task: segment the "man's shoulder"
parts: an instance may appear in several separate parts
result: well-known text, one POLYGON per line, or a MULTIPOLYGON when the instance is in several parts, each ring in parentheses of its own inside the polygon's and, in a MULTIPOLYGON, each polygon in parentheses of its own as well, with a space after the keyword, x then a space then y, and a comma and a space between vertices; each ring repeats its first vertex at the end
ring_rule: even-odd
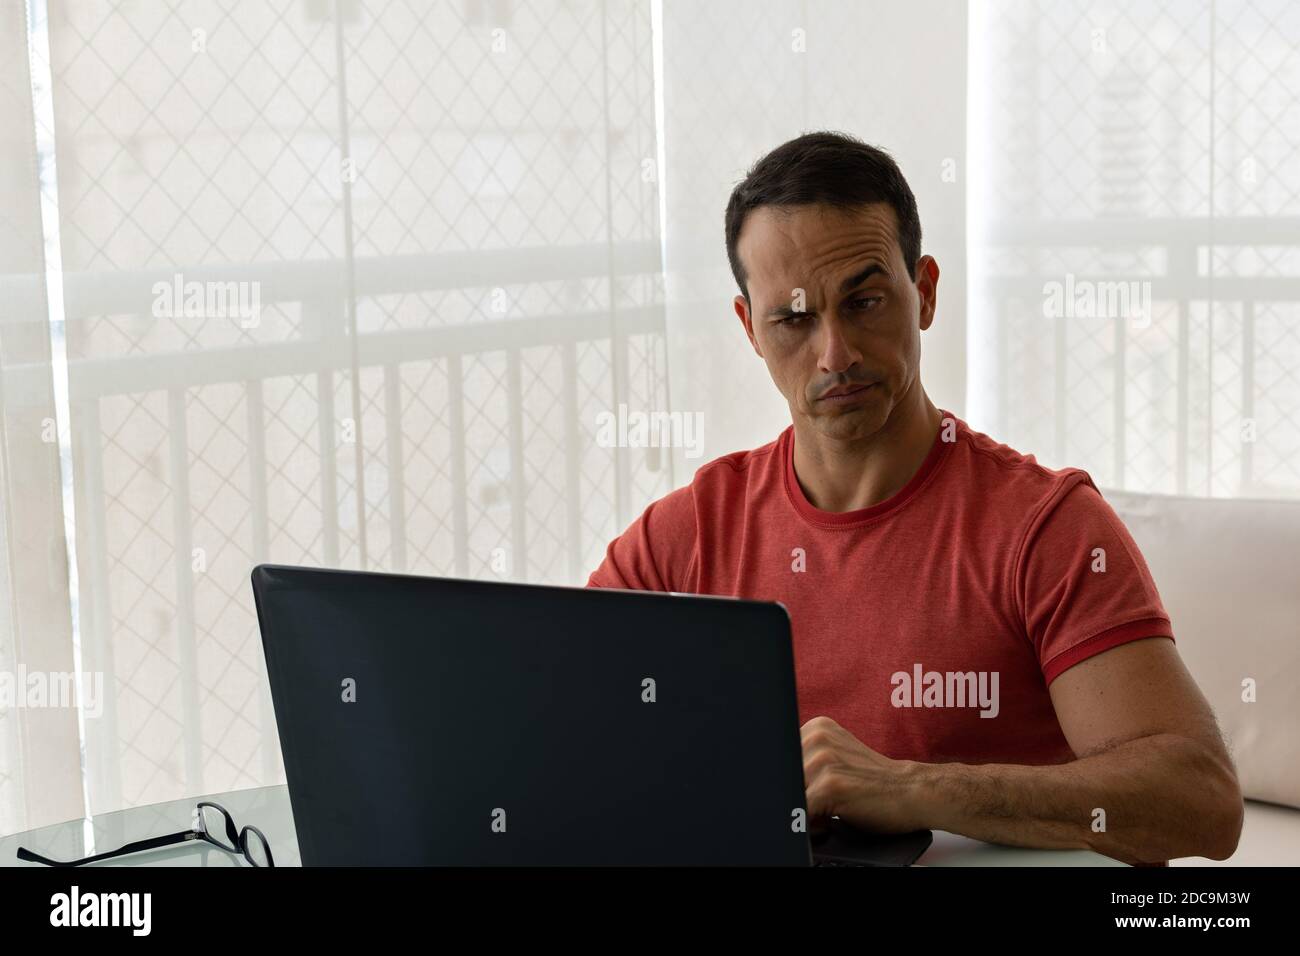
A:
POLYGON ((684 519, 701 509, 707 513, 714 514, 719 501, 747 495, 756 483, 779 476, 781 435, 773 441, 753 449, 732 452, 713 459, 698 467, 690 481, 656 501, 652 506, 663 517, 684 519))
POLYGON ((1040 463, 1033 453, 1025 453, 974 428, 957 418, 957 433, 960 446, 965 449, 964 465, 971 475, 971 486, 996 495, 998 499, 1027 509, 1058 501, 1076 486, 1083 485, 1097 492, 1088 471, 1075 467, 1051 468, 1040 463))
POLYGON ((782 440, 791 427, 789 425, 779 436, 766 444, 753 449, 732 452, 714 459, 700 467, 693 478, 692 484, 698 483, 704 485, 730 482, 739 478, 743 479, 755 470, 775 466, 779 460, 779 451, 782 440))
POLYGON ((698 468, 687 487, 696 496, 726 494, 772 476, 779 476, 781 461, 781 444, 788 428, 781 435, 764 445, 748 450, 735 451, 711 460, 698 468))

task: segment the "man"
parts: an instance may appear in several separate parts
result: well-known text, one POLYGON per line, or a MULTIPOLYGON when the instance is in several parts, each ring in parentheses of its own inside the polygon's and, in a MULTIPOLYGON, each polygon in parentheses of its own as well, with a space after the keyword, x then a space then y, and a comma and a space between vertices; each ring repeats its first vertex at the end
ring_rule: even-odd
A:
POLYGON ((1158 591, 1131 536, 1083 470, 1049 470, 933 405, 920 381, 920 337, 934 320, 940 271, 933 257, 921 254, 921 230, 914 195, 891 157, 840 133, 811 133, 785 143, 760 160, 733 192, 724 218, 728 255, 740 292, 733 303, 745 333, 790 407, 792 423, 772 444, 722 457, 700 468, 691 483, 652 504, 610 547, 588 586, 730 595, 783 603, 791 615, 809 814, 884 832, 937 828, 996 843, 1045 848, 1087 848, 1136 865, 1195 855, 1224 860, 1235 851, 1244 815, 1239 785, 1210 708, 1180 660, 1158 591))

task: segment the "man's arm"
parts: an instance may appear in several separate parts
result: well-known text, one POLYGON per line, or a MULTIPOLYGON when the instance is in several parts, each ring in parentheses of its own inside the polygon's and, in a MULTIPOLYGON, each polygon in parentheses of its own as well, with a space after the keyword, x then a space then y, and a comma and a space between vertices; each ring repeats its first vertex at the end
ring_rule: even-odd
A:
POLYGON ((869 749, 829 718, 818 717, 803 726, 804 758, 810 817, 837 815, 864 827, 895 832, 934 827, 989 842, 1028 847, 1089 849, 1132 864, 1192 856, 1226 859, 1236 850, 1243 818, 1242 798, 1234 770, 1207 702, 1185 669, 1171 641, 1162 638, 1133 641, 1089 658, 1061 674, 1049 688, 1063 732, 1079 759, 1052 766, 937 764, 892 760, 869 749))
POLYGON ((1048 767, 1000 765, 921 765, 916 780, 932 826, 991 842, 1041 847, 1086 848, 1132 864, 1195 856, 1223 860, 1235 853, 1245 812, 1236 774, 1209 706, 1185 668, 1171 640, 1147 639, 1118 646, 1071 667, 1052 683, 1050 692, 1060 725, 1078 760, 1048 767))

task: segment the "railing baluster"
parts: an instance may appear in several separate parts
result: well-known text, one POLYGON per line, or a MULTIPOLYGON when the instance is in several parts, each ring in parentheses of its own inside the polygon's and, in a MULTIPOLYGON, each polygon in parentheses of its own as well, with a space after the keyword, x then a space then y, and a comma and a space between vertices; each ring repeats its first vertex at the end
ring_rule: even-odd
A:
POLYGON ((169 448, 173 507, 173 554, 176 590, 175 634, 177 645, 184 733, 185 788, 192 793, 204 793, 200 708, 199 703, 194 603, 193 548, 190 499, 186 399, 185 385, 168 389, 169 448))
POLYGON ((99 720, 87 723, 86 757, 92 777, 88 814, 122 806, 121 754, 123 750, 117 714, 118 684, 115 666, 114 627, 105 517, 108 506, 104 484, 100 411, 100 398, 96 397, 72 405, 70 421, 80 433, 73 460, 78 475, 74 481, 74 505, 78 521, 78 545, 88 557, 89 575, 81 580, 79 608, 82 640, 82 667, 103 673, 103 709, 99 720))
POLYGON ((508 424, 510 455, 511 537, 510 575, 514 580, 523 581, 528 580, 527 565, 527 516, 526 512, 527 492, 523 435, 523 412, 520 352, 518 348, 510 348, 507 353, 508 410, 508 424))
POLYGON ((455 574, 460 577, 469 577, 466 454, 464 431, 464 395, 462 358, 458 353, 447 356, 452 477, 453 493, 453 523, 455 543, 455 574))
POLYGON ((390 566, 392 571, 405 571, 407 567, 405 524, 406 520, 404 496, 404 450, 401 423, 401 365, 394 363, 383 365, 384 381, 388 479, 387 483, 391 544, 390 566))
POLYGON ((1188 491, 1190 466, 1189 457, 1190 425, 1190 301, 1181 296, 1178 302, 1178 330, 1177 404, 1176 493, 1185 496, 1188 491))
MULTIPOLYGON (((1237 429, 1237 439, 1241 444, 1241 467, 1239 495, 1253 495, 1254 473, 1253 442, 1243 440, 1242 427, 1247 419, 1253 419, 1255 415, 1255 300, 1247 299, 1242 302, 1242 420, 1237 429)), ((1258 425, 1256 421, 1253 438, 1258 436, 1258 425)))
MULTIPOLYGON (((265 409, 263 381, 259 378, 245 381, 247 419, 250 504, 252 531, 252 564, 266 562, 269 555, 269 510, 268 505, 269 485, 266 456, 265 409)), ((274 779, 279 775, 273 702, 266 672, 264 654, 254 653, 254 666, 259 676, 258 704, 261 760, 264 782, 274 779)), ((254 642, 254 647, 260 647, 260 640, 254 642)))
POLYGON ((334 413, 334 374, 332 369, 324 369, 317 372, 318 440, 320 449, 323 562, 327 567, 337 567, 339 559, 339 543, 337 473, 338 454, 334 413))
POLYGON ((577 393, 577 345, 571 341, 565 343, 562 350, 563 401, 565 428, 566 518, 569 583, 586 583, 583 579, 581 535, 581 497, 579 492, 581 459, 583 446, 583 426, 579 416, 577 393))
POLYGON ((248 449, 250 504, 252 523, 252 559, 254 564, 266 561, 269 553, 268 478, 266 459, 265 413, 263 379, 252 379, 245 382, 248 440, 248 449))
POLYGON ((1113 326, 1115 339, 1114 358, 1114 407, 1113 428, 1114 432, 1112 484, 1116 487, 1123 488, 1126 474, 1127 392, 1127 319, 1121 315, 1115 318, 1113 326))
MULTIPOLYGON (((613 400, 611 411, 617 417, 619 404, 626 401, 628 396, 627 355, 629 344, 628 336, 618 329, 617 315, 612 313, 612 323, 615 329, 610 338, 612 376, 611 389, 613 400)), ((614 450, 615 472, 615 525, 611 533, 621 531, 629 522, 629 489, 630 483, 629 450, 616 443, 614 450)))
POLYGON ((1067 383, 1068 379, 1067 320, 1063 317, 1057 317, 1054 322, 1055 328, 1055 393, 1054 397, 1055 413, 1055 460, 1053 467, 1063 467, 1068 461, 1067 383))

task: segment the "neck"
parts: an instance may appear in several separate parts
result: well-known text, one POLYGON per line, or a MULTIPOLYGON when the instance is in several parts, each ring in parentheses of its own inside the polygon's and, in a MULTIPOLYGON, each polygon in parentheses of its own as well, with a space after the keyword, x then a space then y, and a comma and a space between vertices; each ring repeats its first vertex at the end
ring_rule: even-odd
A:
POLYGON ((839 439, 827 437, 799 419, 794 422, 794 467, 797 479, 808 501, 819 509, 830 512, 854 511, 880 504, 902 490, 919 469, 932 448, 940 427, 942 415, 918 383, 891 412, 884 426, 865 438, 839 439))

